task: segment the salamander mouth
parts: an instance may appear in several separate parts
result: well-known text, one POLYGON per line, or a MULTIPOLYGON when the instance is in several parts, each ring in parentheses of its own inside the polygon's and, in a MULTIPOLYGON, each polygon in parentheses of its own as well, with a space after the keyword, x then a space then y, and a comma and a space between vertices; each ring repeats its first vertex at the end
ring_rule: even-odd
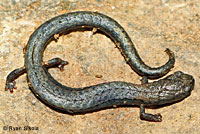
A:
POLYGON ((194 88, 195 81, 192 77, 192 80, 190 80, 189 86, 185 88, 185 92, 191 92, 194 88))
POLYGON ((192 77, 193 76, 189 77, 189 81, 188 79, 187 82, 183 88, 182 90, 182 94, 178 95, 176 99, 178 101, 180 101, 189 96, 190 96, 191 93, 194 88, 195 82, 194 78, 192 77))

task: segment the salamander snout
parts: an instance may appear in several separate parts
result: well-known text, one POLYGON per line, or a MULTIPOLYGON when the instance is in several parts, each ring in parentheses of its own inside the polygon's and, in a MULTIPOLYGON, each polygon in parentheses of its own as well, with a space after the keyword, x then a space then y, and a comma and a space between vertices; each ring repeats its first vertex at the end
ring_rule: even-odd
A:
POLYGON ((176 73, 170 75, 167 77, 165 78, 170 81, 169 84, 174 86, 172 88, 170 85, 171 88, 177 90, 175 91, 179 91, 179 94, 188 95, 189 95, 194 88, 195 82, 195 81, 192 75, 187 74, 180 71, 179 71, 175 72, 176 73))
POLYGON ((188 75, 188 81, 186 85, 187 85, 185 89, 185 92, 191 92, 194 88, 195 82, 194 78, 190 75, 188 75))
POLYGON ((182 93, 186 95, 190 95, 191 91, 194 89, 195 81, 192 75, 186 74, 182 72, 181 71, 181 76, 180 74, 176 76, 176 80, 181 82, 183 84, 179 84, 182 85, 182 93))
POLYGON ((159 96, 164 95, 163 100, 165 99, 169 102, 174 102, 179 101, 185 98, 190 95, 193 89, 194 89, 195 81, 192 75, 187 74, 180 71, 170 75, 163 80, 167 80, 166 81, 163 87, 163 93, 159 96))

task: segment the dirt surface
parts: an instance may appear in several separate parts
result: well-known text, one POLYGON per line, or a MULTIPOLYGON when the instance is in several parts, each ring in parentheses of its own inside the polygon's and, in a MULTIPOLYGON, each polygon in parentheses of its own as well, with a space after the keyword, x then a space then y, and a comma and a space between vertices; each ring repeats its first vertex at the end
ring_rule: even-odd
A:
MULTIPOLYGON (((189 133, 200 134, 200 33, 200 2, 196 0, 187 1, 175 0, 114 0, 62 0, 58 1, 42 0, 1 0, 0 5, 0 85, 0 133, 38 133, 42 134, 53 133, 57 134, 61 133, 72 134, 145 134, 185 134, 189 133), (179 70, 193 75, 196 81, 195 89, 189 97, 178 103, 165 107, 157 109, 146 109, 151 113, 161 113, 164 120, 160 123, 149 122, 140 120, 139 115, 139 109, 136 107, 108 109, 83 115, 72 116, 54 111, 39 101, 29 89, 27 83, 26 74, 16 80, 18 89, 11 93, 4 91, 6 77, 9 72, 24 65, 23 48, 25 47, 30 35, 36 28, 47 20, 55 16, 73 11, 83 11, 81 10, 96 11, 108 15, 119 22, 123 26, 130 36, 144 62, 153 67, 159 66, 163 64, 169 59, 164 50, 169 47, 176 54, 176 61, 175 66, 169 74, 179 70), (25 126, 29 126, 29 130, 24 130, 25 126)), ((69 61, 69 65, 65 66, 65 71, 61 72, 57 69, 51 69, 50 72, 56 79, 67 86, 80 87, 117 80, 135 83, 140 83, 141 77, 136 74, 127 64, 114 44, 109 38, 102 34, 98 34, 92 35, 91 31, 80 32, 77 31, 63 36, 56 42, 51 42, 48 46, 45 52, 44 59, 47 60, 55 57, 59 57, 69 61)))

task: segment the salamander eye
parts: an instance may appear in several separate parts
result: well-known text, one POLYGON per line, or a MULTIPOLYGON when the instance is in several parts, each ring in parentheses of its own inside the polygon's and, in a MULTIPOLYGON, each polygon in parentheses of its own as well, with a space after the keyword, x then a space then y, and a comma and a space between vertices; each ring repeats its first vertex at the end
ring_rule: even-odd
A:
POLYGON ((185 87, 184 91, 186 92, 190 92, 191 88, 189 87, 185 87))

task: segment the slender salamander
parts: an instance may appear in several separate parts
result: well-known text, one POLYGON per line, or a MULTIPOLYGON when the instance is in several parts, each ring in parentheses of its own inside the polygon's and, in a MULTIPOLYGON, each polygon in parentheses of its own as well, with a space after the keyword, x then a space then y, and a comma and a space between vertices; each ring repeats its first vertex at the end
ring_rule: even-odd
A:
POLYGON ((150 67, 143 62, 137 52, 135 47, 127 33, 118 22, 107 16, 96 12, 82 11, 78 11, 65 14, 55 17, 47 21, 43 24, 31 35, 27 45, 25 56, 25 66, 14 70, 7 77, 5 89, 12 92, 15 87, 15 80, 21 75, 27 72, 27 75, 29 86, 34 94, 43 102, 49 106, 59 110, 65 111, 72 114, 76 114, 89 112, 111 107, 114 106, 118 106, 135 105, 140 107, 140 115, 141 119, 145 120, 158 122, 162 121, 162 116, 159 114, 154 114, 145 113, 145 107, 160 106, 173 103, 181 100, 190 95, 191 92, 194 86, 194 79, 191 75, 185 74, 179 71, 160 80, 148 83, 148 78, 157 78, 161 77, 170 71, 170 69, 174 67, 175 60, 173 52, 168 49, 165 50, 169 56, 168 62, 162 66, 155 68, 150 67), (104 83, 96 85, 80 88, 73 88, 64 86, 55 80, 48 71, 48 68, 57 67, 62 70, 64 65, 69 63, 58 58, 51 59, 46 65, 43 61, 43 53, 48 43, 53 39, 57 39, 55 35, 62 35, 63 32, 79 28, 84 28, 86 27, 95 28, 102 31, 112 39, 131 68, 143 77, 141 85, 117 81, 104 83))

